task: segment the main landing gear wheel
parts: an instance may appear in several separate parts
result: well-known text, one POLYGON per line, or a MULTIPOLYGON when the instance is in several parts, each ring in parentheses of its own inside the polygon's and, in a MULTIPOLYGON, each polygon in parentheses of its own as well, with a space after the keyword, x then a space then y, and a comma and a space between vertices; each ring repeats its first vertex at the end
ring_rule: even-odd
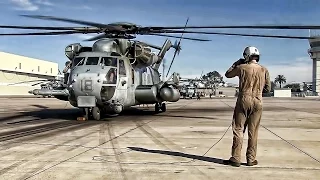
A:
POLYGON ((163 103, 162 102, 161 107, 162 112, 166 112, 166 105, 167 104, 163 103))
POLYGON ((161 109, 162 112, 166 112, 166 104, 164 103, 156 103, 155 106, 155 112, 157 112, 158 113, 161 109))

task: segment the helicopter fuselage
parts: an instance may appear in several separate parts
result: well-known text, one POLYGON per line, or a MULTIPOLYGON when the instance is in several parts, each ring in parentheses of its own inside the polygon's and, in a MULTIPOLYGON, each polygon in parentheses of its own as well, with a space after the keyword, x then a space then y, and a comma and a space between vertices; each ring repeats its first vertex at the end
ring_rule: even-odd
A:
POLYGON ((118 56, 109 56, 110 53, 102 52, 83 52, 74 58, 71 69, 68 81, 69 101, 74 107, 85 108, 99 107, 102 111, 107 112, 120 113, 124 108, 140 104, 151 104, 160 103, 164 101, 178 101, 180 97, 178 90, 171 86, 160 81, 159 71, 149 66, 148 67, 134 68, 126 57, 118 56))

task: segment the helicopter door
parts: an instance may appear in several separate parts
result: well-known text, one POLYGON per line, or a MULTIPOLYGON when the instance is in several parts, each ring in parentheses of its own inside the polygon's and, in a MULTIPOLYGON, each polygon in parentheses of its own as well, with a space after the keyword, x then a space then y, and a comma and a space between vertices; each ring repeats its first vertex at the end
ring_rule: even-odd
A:
POLYGON ((119 59, 119 74, 118 91, 118 95, 117 95, 119 100, 123 103, 125 103, 127 101, 128 87, 128 79, 126 69, 127 69, 123 60, 119 59))

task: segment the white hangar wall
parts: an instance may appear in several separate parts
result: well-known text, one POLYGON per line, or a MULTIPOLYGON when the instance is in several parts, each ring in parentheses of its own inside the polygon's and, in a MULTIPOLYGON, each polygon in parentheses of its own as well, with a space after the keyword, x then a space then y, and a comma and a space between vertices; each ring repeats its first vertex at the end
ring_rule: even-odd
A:
POLYGON ((40 85, 32 86, 34 84, 38 82, 29 82, 18 84, 12 85, 13 83, 17 83, 27 81, 33 81, 43 79, 51 79, 55 78, 58 74, 58 64, 53 62, 46 61, 38 59, 31 58, 19 55, 12 54, 4 52, 0 52, 0 96, 24 96, 28 95, 33 96, 27 92, 40 87, 40 85))

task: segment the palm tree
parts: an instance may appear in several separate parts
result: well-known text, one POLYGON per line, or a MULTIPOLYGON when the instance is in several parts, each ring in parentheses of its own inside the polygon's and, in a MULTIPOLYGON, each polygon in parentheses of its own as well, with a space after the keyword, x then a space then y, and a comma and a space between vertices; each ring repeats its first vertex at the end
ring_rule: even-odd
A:
POLYGON ((286 77, 285 79, 284 75, 278 75, 275 79, 274 83, 275 81, 275 83, 279 83, 281 89, 281 85, 284 83, 286 83, 286 77))

